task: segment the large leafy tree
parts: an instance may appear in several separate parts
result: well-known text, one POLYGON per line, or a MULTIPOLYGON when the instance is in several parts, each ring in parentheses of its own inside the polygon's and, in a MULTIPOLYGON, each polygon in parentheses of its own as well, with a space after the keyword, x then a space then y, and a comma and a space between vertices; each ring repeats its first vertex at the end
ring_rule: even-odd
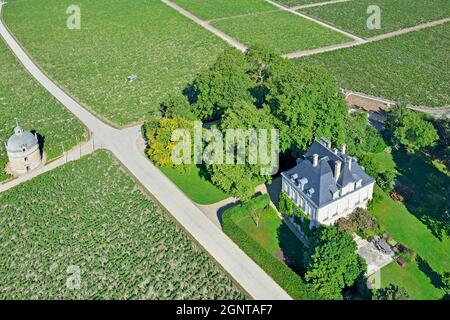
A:
POLYGON ((437 132, 432 123, 425 120, 423 116, 417 112, 404 108, 396 108, 391 113, 388 119, 388 124, 392 131, 393 142, 404 146, 408 153, 414 153, 426 147, 434 146, 439 137, 437 132))
POLYGON ((307 266, 307 270, 305 278, 309 286, 320 294, 330 299, 342 299, 342 290, 354 284, 355 280, 365 272, 366 266, 364 260, 357 255, 357 247, 351 236, 347 233, 339 231, 336 227, 321 227, 311 239, 311 247, 305 256, 305 262, 307 266))
POLYGON ((156 113, 156 116, 168 118, 183 118, 189 120, 195 120, 192 110, 187 97, 180 93, 171 93, 167 98, 167 99, 160 103, 156 113))
POLYGON ((266 100, 272 112, 283 124, 284 128, 280 128, 281 132, 281 150, 304 151, 314 138, 327 137, 335 144, 343 144, 345 137, 345 122, 348 110, 345 100, 342 95, 338 93, 338 87, 329 74, 319 67, 293 63, 289 61, 282 61, 282 63, 276 63, 270 66, 269 70, 270 76, 265 83, 267 90, 266 100))
POLYGON ((346 139, 347 149, 348 153, 353 155, 360 156, 367 152, 381 152, 386 146, 383 139, 376 129, 368 124, 368 115, 366 112, 358 111, 348 116, 346 128, 346 139))
POLYGON ((254 84, 246 73, 248 66, 244 55, 235 49, 230 48, 226 50, 219 56, 217 60, 209 69, 202 73, 195 79, 193 87, 196 101, 193 106, 195 115, 200 119, 205 121, 218 120, 225 111, 239 101, 244 101, 253 102, 254 100, 251 94, 251 90, 254 84))
MULTIPOLYGON (((211 179, 213 183, 231 195, 239 198, 244 201, 250 199, 253 195, 257 186, 263 183, 270 181, 270 176, 261 174, 261 170, 262 166, 267 166, 259 162, 255 164, 249 163, 249 140, 245 139, 246 158, 244 164, 238 164, 237 161, 233 164, 212 164, 208 166, 211 173, 211 179)), ((245 130, 252 129, 265 129, 269 130, 274 128, 274 119, 267 108, 255 108, 255 106, 245 101, 242 101, 235 104, 233 107, 226 110, 219 128, 225 137, 229 129, 241 129, 245 130)), ((233 151, 236 155, 238 146, 236 143, 231 150, 226 151, 233 151)), ((267 154, 269 154, 271 145, 268 145, 267 154)), ((270 142, 270 131, 268 134, 268 142, 270 142)))

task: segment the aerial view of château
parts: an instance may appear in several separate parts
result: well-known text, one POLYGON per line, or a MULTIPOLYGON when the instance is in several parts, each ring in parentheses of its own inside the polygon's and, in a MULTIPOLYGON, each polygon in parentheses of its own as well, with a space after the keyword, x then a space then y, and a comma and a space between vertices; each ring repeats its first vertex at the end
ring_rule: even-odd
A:
POLYGON ((280 317, 280 312, 297 312, 307 303, 334 303, 330 311, 356 301, 392 300, 392 307, 404 300, 450 301, 450 4, 447 0, 0 0, 0 301, 137 300, 171 316, 205 318, 231 316, 280 317))

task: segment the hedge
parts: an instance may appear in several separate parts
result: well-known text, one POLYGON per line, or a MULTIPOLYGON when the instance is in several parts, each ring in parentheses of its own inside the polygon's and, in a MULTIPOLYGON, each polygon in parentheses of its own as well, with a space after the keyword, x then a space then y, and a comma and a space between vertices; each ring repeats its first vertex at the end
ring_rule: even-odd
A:
POLYGON ((299 300, 316 300, 320 297, 308 288, 301 277, 282 262, 263 248, 233 221, 236 216, 248 213, 249 209, 256 207, 260 208, 265 203, 267 208, 269 201, 269 195, 262 195, 245 204, 231 208, 225 211, 222 218, 223 224, 223 231, 249 256, 293 298, 299 300))

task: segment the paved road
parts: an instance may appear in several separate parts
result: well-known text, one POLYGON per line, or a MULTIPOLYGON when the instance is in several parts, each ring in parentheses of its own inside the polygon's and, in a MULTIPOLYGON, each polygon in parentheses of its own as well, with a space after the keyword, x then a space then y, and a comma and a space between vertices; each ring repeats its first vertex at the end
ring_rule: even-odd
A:
POLYGON ((4 25, 2 20, 0 24, 0 33, 18 59, 37 81, 70 111, 82 121, 91 131, 96 142, 112 152, 129 171, 172 215, 221 266, 255 299, 291 299, 289 295, 238 247, 215 225, 165 176, 152 164, 144 156, 137 143, 141 137, 139 126, 129 128, 122 130, 114 129, 96 118, 50 80, 34 63, 15 40, 4 25))

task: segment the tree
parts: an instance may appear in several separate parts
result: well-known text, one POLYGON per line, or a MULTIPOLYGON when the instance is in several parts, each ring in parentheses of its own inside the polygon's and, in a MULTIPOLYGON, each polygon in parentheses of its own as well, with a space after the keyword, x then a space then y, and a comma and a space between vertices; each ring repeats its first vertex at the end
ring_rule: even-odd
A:
POLYGON ((445 294, 450 294, 450 272, 444 272, 442 276, 441 275, 441 279, 443 290, 447 293, 445 294))
POLYGON ((269 66, 270 77, 264 82, 267 89, 266 101, 272 112, 281 122, 280 133, 281 151, 293 150, 295 155, 307 148, 314 138, 327 137, 335 144, 339 145, 344 142, 345 132, 345 124, 348 108, 344 98, 338 91, 338 86, 329 74, 319 67, 294 63, 290 61, 284 60, 282 62, 269 66))
MULTIPOLYGON (((271 176, 261 174, 261 168, 268 166, 258 162, 254 164, 248 162, 250 154, 249 140, 244 136, 243 144, 245 147, 245 156, 244 163, 239 163, 236 161, 232 164, 211 164, 206 166, 211 173, 211 181, 220 188, 231 195, 239 198, 243 201, 249 200, 253 195, 257 186, 263 183, 270 182, 271 176)), ((257 108, 248 102, 242 101, 235 104, 233 107, 226 110, 219 128, 225 137, 229 129, 240 129, 245 131, 249 129, 274 129, 273 120, 268 108, 257 108)), ((227 150, 227 152, 231 151, 237 154, 238 144, 236 140, 232 150, 227 150)), ((268 146, 268 153, 272 146, 268 146)))
POLYGON ((169 118, 183 118, 189 120, 195 120, 192 110, 187 97, 180 93, 173 93, 168 96, 168 98, 160 104, 158 109, 159 113, 158 116, 169 118))
POLYGON ((389 194, 394 190, 396 178, 398 174, 397 173, 396 171, 392 170, 386 170, 386 171, 379 174, 376 180, 378 185, 386 192, 389 194))
POLYGON ((387 287, 375 290, 375 291, 372 298, 374 300, 406 300, 410 297, 409 296, 407 292, 404 288, 393 284, 389 284, 387 287))
MULTIPOLYGON (((194 125, 192 121, 181 118, 159 118, 147 122, 145 128, 148 145, 147 153, 151 160, 155 162, 158 166, 169 167, 173 167, 183 171, 189 170, 191 166, 182 164, 175 164, 172 158, 172 154, 177 142, 173 141, 173 134, 176 129, 184 129, 188 130, 191 138, 194 125)), ((189 142, 189 147, 192 153, 192 147, 189 142)))
POLYGON ((234 48, 230 48, 225 50, 218 58, 216 62, 207 70, 199 75, 194 81, 193 88, 196 102, 193 104, 194 114, 200 119, 206 121, 218 120, 225 111, 239 101, 244 101, 252 103, 254 100, 250 92, 254 84, 246 73, 248 65, 243 54, 234 48))
POLYGON ((356 253, 357 247, 351 236, 347 233, 341 232, 335 227, 321 227, 311 238, 311 245, 308 251, 305 255, 305 263, 307 267, 305 278, 309 286, 320 294, 330 299, 342 299, 342 290, 346 287, 352 286, 356 279, 364 273, 366 268, 365 262, 356 253))
POLYGON ((414 153, 426 147, 434 146, 439 137, 437 132, 432 123, 426 121, 422 115, 417 112, 404 108, 397 108, 389 118, 388 123, 391 129, 394 143, 404 146, 408 153, 414 153))
POLYGON ((359 156, 359 163, 363 166, 366 173, 370 176, 376 180, 380 174, 381 173, 385 170, 379 162, 375 160, 373 155, 369 153, 367 153, 359 156))
POLYGON ((346 144, 348 153, 353 155, 360 156, 365 153, 370 152, 377 153, 382 151, 385 149, 386 145, 382 137, 376 129, 369 125, 368 120, 368 114, 362 111, 358 111, 348 115, 348 120, 346 128, 346 144))

